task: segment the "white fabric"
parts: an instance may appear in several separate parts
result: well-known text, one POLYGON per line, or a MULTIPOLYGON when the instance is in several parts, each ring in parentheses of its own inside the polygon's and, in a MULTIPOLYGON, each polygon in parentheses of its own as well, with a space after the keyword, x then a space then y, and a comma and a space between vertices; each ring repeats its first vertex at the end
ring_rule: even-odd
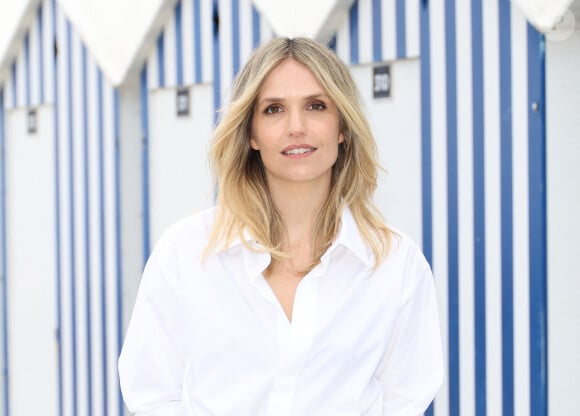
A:
POLYGON ((418 248, 401 233, 394 237, 389 256, 374 273, 372 252, 365 245, 350 211, 343 212, 341 230, 336 240, 323 256, 320 264, 301 280, 296 290, 291 324, 262 274, 270 259, 269 255, 249 250, 239 241, 202 263, 200 257, 206 243, 214 213, 213 209, 181 221, 168 230, 154 249, 145 270, 119 362, 121 386, 126 405, 139 416, 183 415, 194 416, 276 416, 419 415, 429 405, 441 384, 443 372, 440 333, 433 278, 429 266, 418 248))

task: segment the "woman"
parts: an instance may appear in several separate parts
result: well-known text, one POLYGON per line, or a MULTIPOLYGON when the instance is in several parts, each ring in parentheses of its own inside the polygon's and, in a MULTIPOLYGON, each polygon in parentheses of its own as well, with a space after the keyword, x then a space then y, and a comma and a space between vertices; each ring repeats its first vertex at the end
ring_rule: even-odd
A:
POLYGON ((121 384, 126 404, 138 415, 330 415, 417 415, 423 412, 437 392, 442 378, 442 359, 435 293, 431 271, 420 251, 409 239, 387 227, 371 200, 377 179, 376 145, 359 104, 358 92, 347 67, 327 48, 312 40, 276 38, 257 49, 234 83, 231 104, 216 129, 210 157, 218 180, 218 206, 177 223, 161 238, 147 264, 119 363, 121 384))

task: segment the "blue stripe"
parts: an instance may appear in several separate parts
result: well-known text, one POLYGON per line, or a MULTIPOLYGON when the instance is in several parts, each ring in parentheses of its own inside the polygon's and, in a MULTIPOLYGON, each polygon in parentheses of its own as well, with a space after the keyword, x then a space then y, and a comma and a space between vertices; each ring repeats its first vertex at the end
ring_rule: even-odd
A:
POLYGON ((373 0, 372 5, 373 43, 373 58, 375 62, 382 61, 382 21, 381 0, 373 0))
POLYGON ((514 345, 513 322, 513 222, 512 165, 512 100, 511 47, 511 2, 507 0, 498 0, 499 33, 500 89, 500 139, 501 145, 500 168, 501 192, 501 282, 502 355, 502 415, 507 416, 513 416, 515 412, 514 403, 514 345))
POLYGON ((195 83, 202 83, 202 52, 201 31, 200 0, 193 0, 193 9, 194 35, 195 67, 195 83))
POLYGON ((10 400, 9 391, 9 369, 8 365, 9 361, 8 340, 8 311, 7 304, 8 300, 7 291, 8 284, 7 267, 7 250, 6 245, 7 241, 6 202, 6 154, 5 119, 4 96, 4 90, 0 88, 0 142, 1 156, 0 165, 0 191, 1 229, 0 240, 1 250, 0 254, 1 266, 0 270, 2 282, 1 304, 2 312, 2 366, 3 388, 3 414, 9 416, 9 404, 10 400))
POLYGON ((68 171, 70 226, 70 288, 71 292, 70 301, 71 315, 70 319, 71 331, 71 335, 72 375, 72 385, 73 393, 72 397, 74 414, 78 414, 77 382, 77 347, 76 342, 77 338, 76 323, 76 262, 75 249, 76 245, 75 232, 76 223, 75 219, 74 202, 75 198, 74 185, 74 129, 73 122, 74 118, 73 103, 72 60, 71 23, 67 19, 66 24, 67 71, 67 98, 68 132, 69 146, 68 171))
MULTIPOLYGON (((57 351, 58 379, 58 412, 59 416, 64 415, 63 382, 64 371, 63 366, 62 337, 62 302, 63 304, 62 289, 61 224, 60 215, 61 208, 60 201, 61 194, 60 183, 60 125, 59 121, 60 103, 58 95, 59 87, 58 77, 59 65, 56 53, 52 53, 53 77, 52 81, 54 94, 53 126, 55 167, 54 171, 55 175, 55 227, 56 283, 57 305, 57 327, 56 331, 57 351)), ((57 19, 56 0, 51 0, 51 6, 52 36, 53 44, 57 45, 57 19)))
POLYGON ((431 73, 430 50, 430 14, 428 2, 422 2, 420 8, 420 34, 421 66, 420 70, 421 92, 421 136, 422 196, 422 230, 423 252, 428 262, 433 266, 432 251, 432 161, 431 152, 432 142, 431 119, 431 81, 430 77, 431 73))
POLYGON ((232 43, 233 65, 233 72, 234 76, 238 73, 240 66, 240 35, 239 12, 239 0, 232 0, 232 43))
POLYGON ((475 415, 480 416, 486 416, 486 258, 485 243, 486 239, 485 230, 485 168, 484 163, 485 149, 484 140, 485 134, 484 111, 484 94, 483 29, 481 0, 472 0, 471 14, 472 32, 472 56, 473 122, 473 174, 474 234, 474 313, 475 363, 475 415))
POLYGON ((261 41, 261 33, 260 20, 260 16, 255 6, 252 6, 252 40, 253 48, 257 48, 260 45, 261 41))
POLYGON ((164 32, 162 31, 158 37, 157 41, 158 65, 158 87, 165 87, 165 65, 164 42, 164 32))
POLYGON ((82 118, 83 134, 83 138, 84 192, 84 203, 85 253, 85 305, 87 340, 86 350, 87 358, 87 394, 88 416, 92 415, 92 344, 91 305, 91 260, 90 243, 91 239, 90 228, 90 194, 89 171, 89 143, 88 120, 87 62, 87 51, 83 44, 81 51, 82 100, 83 113, 82 118))
POLYGON ((147 65, 145 65, 141 72, 141 118, 143 139, 142 142, 142 180, 143 232, 143 265, 149 257, 150 251, 150 231, 149 186, 149 134, 148 111, 148 99, 147 76, 147 65))
POLYGON ((43 38, 44 40, 43 27, 43 4, 41 3, 38 8, 37 20, 38 34, 38 50, 39 70, 37 71, 39 75, 39 104, 43 104, 45 100, 44 83, 44 45, 43 38))
POLYGON ((459 416, 460 388, 459 359, 459 316, 458 293, 458 194, 457 149, 457 96, 456 39, 455 16, 455 0, 445 0, 445 18, 446 36, 445 40, 446 52, 447 128, 447 177, 448 199, 448 282, 449 348, 449 406, 450 416, 459 416))
POLYGON ((25 104, 28 108, 31 102, 30 97, 30 41, 29 34, 27 33, 24 40, 24 56, 25 88, 25 104))
MULTIPOLYGON (((431 71, 430 52, 430 37, 429 4, 423 1, 420 6, 420 42, 421 64, 420 71, 421 93, 421 164, 422 170, 421 174, 422 198, 422 246, 423 252, 427 260, 433 268, 432 249, 432 164, 431 153, 432 143, 431 120, 431 84, 430 75, 431 71)), ((434 413, 433 402, 425 412, 425 416, 433 416, 434 413)))
MULTIPOLYGON (((219 6, 217 0, 213 0, 213 59, 214 69, 214 109, 219 109, 221 105, 221 91, 220 68, 220 39, 219 16, 219 6)), ((218 113, 219 112, 215 111, 215 119, 217 122, 218 113)))
POLYGON ((106 296, 107 291, 106 276, 106 257, 105 226, 105 212, 106 206, 105 202, 104 167, 104 135, 103 78, 101 70, 97 68, 97 111, 98 169, 99 208, 100 260, 100 284, 101 332, 102 366, 103 380, 102 379, 103 402, 103 416, 107 416, 108 412, 108 358, 106 318, 106 311, 107 307, 106 296))
POLYGON ((547 351, 547 306, 546 221, 546 143, 545 116, 545 44, 544 37, 528 24, 528 83, 529 93, 528 114, 529 148, 528 152, 529 172, 529 225, 530 315, 530 380, 531 416, 546 416, 548 412, 548 403, 547 388, 548 384, 547 351), (534 104, 538 105, 536 109, 532 108, 534 104))
MULTIPOLYGON (((117 357, 119 356, 122 348, 123 332, 122 295, 122 282, 121 239, 121 192, 120 141, 120 119, 119 92, 116 88, 114 91, 114 123, 115 145, 115 230, 116 250, 115 254, 116 274, 116 296, 117 318, 117 357)), ((116 392, 119 415, 122 415, 124 411, 124 406, 119 385, 117 385, 116 392)))
POLYGON ((351 64, 359 64, 359 45, 358 22, 358 0, 355 0, 349 12, 349 25, 350 47, 350 56, 351 64))
POLYGON ((396 0, 396 46, 397 50, 396 54, 397 58, 405 58, 407 54, 406 49, 406 0, 396 0))
POLYGON ((179 86, 183 85, 183 62, 182 53, 183 49, 182 44, 182 4, 180 0, 175 7, 175 39, 176 71, 176 77, 177 85, 179 86))
POLYGON ((12 108, 16 108, 18 104, 17 89, 17 71, 16 60, 14 60, 11 67, 11 73, 12 95, 12 108))

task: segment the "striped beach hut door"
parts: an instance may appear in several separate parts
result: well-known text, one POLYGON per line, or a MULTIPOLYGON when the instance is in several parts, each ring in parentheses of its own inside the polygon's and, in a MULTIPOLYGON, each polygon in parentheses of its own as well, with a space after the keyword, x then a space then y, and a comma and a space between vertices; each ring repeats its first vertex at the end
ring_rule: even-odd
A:
POLYGON ((443 390, 435 402, 434 413, 445 415, 547 415, 546 202, 546 164, 544 39, 508 0, 422 1, 421 5, 421 82, 424 251, 432 263, 439 291, 448 373, 443 390))

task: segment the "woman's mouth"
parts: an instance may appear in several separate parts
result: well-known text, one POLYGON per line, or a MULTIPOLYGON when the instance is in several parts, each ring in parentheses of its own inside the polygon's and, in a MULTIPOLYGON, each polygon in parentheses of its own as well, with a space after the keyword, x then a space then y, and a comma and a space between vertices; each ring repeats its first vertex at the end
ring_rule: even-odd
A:
POLYGON ((298 156, 303 155, 314 152, 314 151, 318 149, 314 147, 309 145, 293 145, 285 148, 282 152, 283 155, 288 156, 298 156))

